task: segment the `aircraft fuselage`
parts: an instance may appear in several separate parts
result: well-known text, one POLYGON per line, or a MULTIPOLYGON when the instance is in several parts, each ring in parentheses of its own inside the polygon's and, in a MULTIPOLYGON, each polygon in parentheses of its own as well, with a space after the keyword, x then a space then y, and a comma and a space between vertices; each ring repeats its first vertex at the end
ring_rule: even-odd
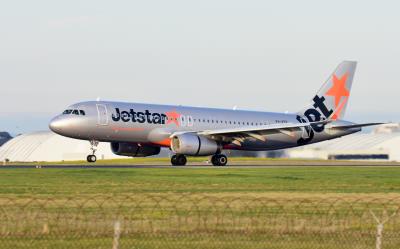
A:
MULTIPOLYGON (((283 124, 300 123, 298 114, 248 111, 193 107, 116 102, 102 101, 89 101, 75 104, 67 108, 72 113, 62 114, 53 119, 51 127, 53 131, 72 138, 87 140, 95 140, 105 142, 132 142, 150 144, 166 147, 170 146, 170 139, 171 134, 182 132, 195 132, 207 130, 226 129, 244 127, 253 128, 277 124, 283 124), (84 115, 79 112, 83 111, 84 115)), ((321 128, 306 127, 288 134, 284 133, 272 134, 264 141, 250 136, 244 139, 240 146, 233 144, 223 144, 224 148, 243 150, 273 150, 293 147, 335 138, 357 132, 360 128, 341 131, 333 130, 320 126, 321 128)), ((353 124, 345 121, 335 121, 335 123, 348 124, 353 124)))

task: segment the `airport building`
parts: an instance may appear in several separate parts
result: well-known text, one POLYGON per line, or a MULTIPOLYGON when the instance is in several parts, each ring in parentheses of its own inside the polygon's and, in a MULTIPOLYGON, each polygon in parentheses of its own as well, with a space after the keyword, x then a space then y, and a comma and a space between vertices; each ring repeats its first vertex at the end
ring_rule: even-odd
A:
MULTIPOLYGON (((49 131, 42 131, 40 132, 36 132, 20 135, 12 139, 0 147, 0 161, 8 160, 9 161, 25 162, 44 161, 61 161, 84 160, 89 153, 90 155, 90 143, 87 141, 78 140, 64 137, 49 131)), ((98 150, 97 154, 99 159, 105 159, 120 158, 114 154, 111 151, 109 143, 100 143, 98 146, 98 150)))
MULTIPOLYGON (((10 140, 2 146, 0 148, 0 161, 24 162, 47 161, 65 161, 86 160, 86 156, 90 154, 90 143, 87 141, 74 139, 61 136, 49 131, 42 131, 38 132, 34 132, 20 135, 10 140)), ((99 159, 110 159, 125 158, 127 157, 116 156, 111 150, 110 143, 99 143, 96 154, 99 159)))
POLYGON ((302 147, 285 150, 284 155, 289 158, 312 159, 350 160, 368 160, 391 161, 395 161, 400 162, 400 124, 385 124, 378 127, 370 133, 360 133, 347 136, 302 147))

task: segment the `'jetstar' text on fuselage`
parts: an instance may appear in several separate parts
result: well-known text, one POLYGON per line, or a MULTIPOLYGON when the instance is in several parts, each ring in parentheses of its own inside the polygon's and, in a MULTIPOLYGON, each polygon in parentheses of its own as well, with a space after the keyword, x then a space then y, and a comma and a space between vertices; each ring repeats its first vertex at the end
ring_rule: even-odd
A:
POLYGON ((130 111, 120 111, 120 109, 119 108, 115 108, 115 113, 112 114, 112 120, 116 122, 120 121, 127 122, 149 123, 150 124, 165 124, 165 120, 167 119, 167 115, 158 113, 151 113, 148 109, 143 112, 137 112, 133 109, 128 110, 130 111))

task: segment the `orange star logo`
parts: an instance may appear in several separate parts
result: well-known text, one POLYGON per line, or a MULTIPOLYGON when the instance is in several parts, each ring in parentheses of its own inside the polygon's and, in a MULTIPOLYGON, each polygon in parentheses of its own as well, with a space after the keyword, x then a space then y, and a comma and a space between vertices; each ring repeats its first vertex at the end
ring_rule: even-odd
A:
POLYGON ((180 125, 179 126, 179 121, 181 114, 180 114, 175 111, 170 111, 172 112, 167 112, 165 113, 167 117, 167 123, 165 124, 174 123, 179 127, 180 125))
POLYGON ((340 116, 340 112, 341 112, 343 107, 349 96, 349 92, 346 88, 346 82, 348 77, 348 73, 346 73, 340 78, 339 78, 335 75, 334 74, 332 79, 333 83, 332 87, 326 92, 326 95, 331 96, 335 98, 335 114, 333 115, 333 119, 335 120, 340 116), (341 105, 340 102, 343 96, 344 97, 345 97, 342 104, 341 105), (338 109, 339 105, 340 104, 340 109, 339 107, 338 109))

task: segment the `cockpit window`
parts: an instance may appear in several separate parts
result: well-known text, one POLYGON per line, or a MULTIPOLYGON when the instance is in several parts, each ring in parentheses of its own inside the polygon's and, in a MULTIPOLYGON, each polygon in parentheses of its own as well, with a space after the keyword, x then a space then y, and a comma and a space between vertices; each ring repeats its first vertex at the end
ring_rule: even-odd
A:
POLYGON ((61 114, 66 115, 71 115, 69 114, 80 115, 84 116, 86 115, 84 110, 80 110, 74 109, 75 110, 68 109, 66 110, 61 114))
POLYGON ((69 109, 67 110, 66 110, 62 113, 65 114, 71 114, 72 112, 73 111, 69 109))

